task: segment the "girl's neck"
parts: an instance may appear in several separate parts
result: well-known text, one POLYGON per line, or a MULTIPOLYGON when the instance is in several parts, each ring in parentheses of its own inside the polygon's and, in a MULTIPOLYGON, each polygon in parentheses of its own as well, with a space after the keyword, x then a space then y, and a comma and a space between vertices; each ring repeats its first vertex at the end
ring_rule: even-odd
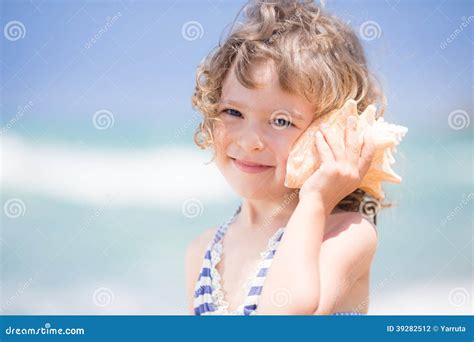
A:
POLYGON ((240 223, 252 230, 263 228, 272 228, 286 226, 289 219, 298 204, 299 200, 297 191, 293 190, 280 198, 264 199, 265 200, 243 199, 241 211, 238 218, 240 223))

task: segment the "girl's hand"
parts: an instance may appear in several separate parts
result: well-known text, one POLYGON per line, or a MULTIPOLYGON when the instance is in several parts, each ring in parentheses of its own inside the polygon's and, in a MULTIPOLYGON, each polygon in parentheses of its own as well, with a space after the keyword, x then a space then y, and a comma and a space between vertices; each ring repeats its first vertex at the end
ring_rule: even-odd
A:
POLYGON ((343 198, 357 189, 368 170, 374 156, 375 148, 371 131, 370 126, 365 133, 363 141, 359 143, 357 131, 357 114, 351 114, 350 111, 355 112, 354 107, 354 100, 348 100, 341 110, 341 115, 346 117, 345 133, 343 137, 338 136, 333 128, 323 124, 320 130, 316 134, 316 144, 321 162, 320 166, 305 182, 300 190, 299 194, 300 200, 303 198, 308 198, 312 201, 318 201, 323 207, 327 217, 333 209, 343 198))

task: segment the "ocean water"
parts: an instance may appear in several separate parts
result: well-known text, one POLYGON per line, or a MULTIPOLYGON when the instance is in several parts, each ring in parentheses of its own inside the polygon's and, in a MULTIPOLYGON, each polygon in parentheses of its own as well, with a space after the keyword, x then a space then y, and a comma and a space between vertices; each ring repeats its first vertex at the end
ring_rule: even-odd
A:
MULTIPOLYGON (((184 274, 184 254, 187 244, 203 230, 223 221, 232 213, 239 201, 213 164, 206 165, 211 155, 196 148, 184 138, 190 136, 189 132, 184 133, 181 141, 150 143, 144 140, 131 146, 120 142, 103 144, 97 141, 79 143, 61 137, 63 133, 56 135, 48 133, 47 139, 33 139, 29 136, 11 133, 1 136, 2 165, 1 272, 1 307, 3 313, 14 314, 186 314, 184 274)), ((378 218, 379 245, 370 278, 371 290, 369 314, 469 314, 472 310, 472 223, 473 215, 472 162, 472 138, 467 134, 421 135, 412 129, 397 150, 394 168, 403 178, 401 185, 388 185, 383 188, 394 207, 382 211, 378 218)))

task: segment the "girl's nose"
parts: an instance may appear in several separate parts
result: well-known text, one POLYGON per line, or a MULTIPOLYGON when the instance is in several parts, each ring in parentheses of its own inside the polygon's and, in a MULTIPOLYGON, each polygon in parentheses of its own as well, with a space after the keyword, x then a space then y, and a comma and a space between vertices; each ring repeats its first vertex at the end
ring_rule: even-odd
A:
POLYGON ((253 130, 249 130, 247 127, 246 132, 241 133, 237 140, 237 145, 245 151, 255 151, 262 150, 265 146, 261 138, 258 133, 253 130))

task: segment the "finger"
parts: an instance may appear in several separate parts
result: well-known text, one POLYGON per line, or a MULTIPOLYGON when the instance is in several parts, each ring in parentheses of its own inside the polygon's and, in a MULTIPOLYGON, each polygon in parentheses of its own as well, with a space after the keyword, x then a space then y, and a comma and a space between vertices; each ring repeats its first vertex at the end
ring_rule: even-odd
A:
POLYGON ((353 115, 357 114, 357 102, 353 99, 348 99, 344 105, 343 110, 345 116, 353 115))
POLYGON ((357 129, 357 117, 354 115, 349 115, 346 121, 345 138, 345 151, 347 160, 353 165, 356 166, 358 165, 358 161, 360 157, 362 143, 359 140, 357 129))
POLYGON ((326 123, 321 124, 321 131, 333 155, 335 160, 342 160, 345 158, 344 143, 343 138, 338 134, 338 130, 336 125, 330 126, 326 123))
POLYGON ((373 104, 370 105, 369 104, 361 115, 360 114, 361 119, 363 119, 370 125, 372 125, 375 121, 375 116, 377 109, 377 107, 373 104))
POLYGON ((365 133, 363 142, 361 150, 361 153, 359 161, 359 174, 362 180, 365 175, 369 169, 375 154, 375 144, 374 144, 372 128, 370 126, 365 133))
POLYGON ((320 131, 316 131, 316 145, 320 159, 322 163, 329 162, 334 162, 334 157, 332 152, 323 135, 320 131))
POLYGON ((344 130, 346 126, 346 121, 348 117, 348 116, 357 114, 357 103, 354 99, 350 99, 345 102, 345 103, 341 109, 339 115, 337 119, 338 124, 342 130, 344 130))

